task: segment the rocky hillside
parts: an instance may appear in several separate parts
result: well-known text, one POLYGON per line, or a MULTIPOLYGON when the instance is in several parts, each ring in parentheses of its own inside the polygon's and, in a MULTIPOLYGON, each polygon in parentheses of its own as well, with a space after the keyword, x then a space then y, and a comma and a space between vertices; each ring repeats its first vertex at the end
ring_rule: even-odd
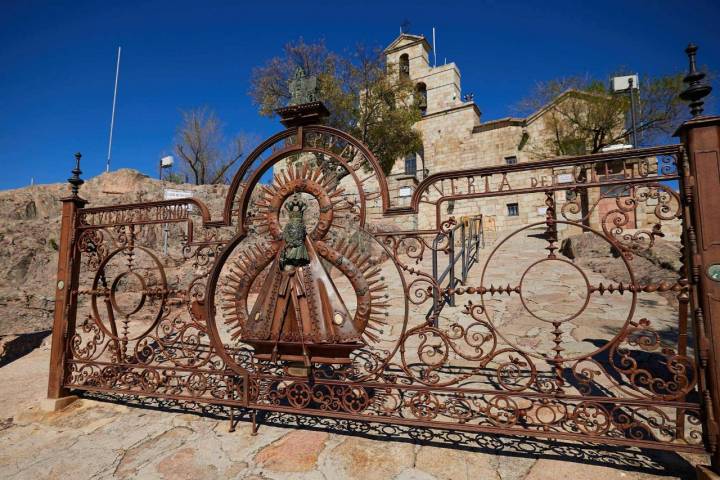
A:
MULTIPOLYGON (((0 192, 0 337, 46 331, 51 329, 54 303, 53 288, 56 273, 60 226, 61 198, 69 194, 69 184, 48 184, 0 192)), ((162 200, 164 187, 193 190, 195 197, 207 203, 214 217, 221 211, 227 189, 226 185, 177 185, 153 179, 134 170, 123 169, 103 174, 88 181, 81 187, 81 196, 94 206, 162 200)))
MULTIPOLYGON (((592 233, 588 232, 563 239, 560 252, 580 266, 601 274, 615 282, 628 282, 627 270, 621 262, 611 260, 619 256, 619 252, 602 239, 592 233)), ((636 251, 629 263, 637 282, 642 285, 664 282, 672 284, 678 280, 682 264, 681 259, 681 243, 674 241, 668 241, 661 238, 656 238, 651 249, 636 251)), ((677 294, 672 292, 660 292, 674 306, 677 301, 677 294)))

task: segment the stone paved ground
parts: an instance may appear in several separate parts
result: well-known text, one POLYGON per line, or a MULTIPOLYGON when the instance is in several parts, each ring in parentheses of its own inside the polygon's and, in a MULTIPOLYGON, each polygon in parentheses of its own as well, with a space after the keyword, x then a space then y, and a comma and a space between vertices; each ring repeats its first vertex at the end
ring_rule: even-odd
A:
POLYGON ((235 433, 228 433, 227 421, 209 416, 132 407, 112 403, 83 399, 56 413, 43 413, 37 401, 44 397, 49 349, 44 346, 0 369, 0 479, 70 478, 211 479, 368 479, 530 480, 571 478, 575 480, 614 479, 693 478, 692 464, 706 461, 705 456, 573 445, 494 437, 479 437, 459 447, 448 448, 445 444, 423 435, 423 440, 413 441, 406 437, 388 438, 369 429, 364 435, 339 434, 336 430, 326 431, 329 423, 322 421, 323 428, 298 428, 262 425, 256 438, 251 436, 249 422, 240 422, 235 433))

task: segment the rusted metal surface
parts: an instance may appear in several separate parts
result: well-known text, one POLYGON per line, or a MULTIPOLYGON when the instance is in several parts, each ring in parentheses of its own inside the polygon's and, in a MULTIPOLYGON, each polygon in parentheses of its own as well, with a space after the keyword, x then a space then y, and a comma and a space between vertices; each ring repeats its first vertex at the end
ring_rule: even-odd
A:
POLYGON ((80 265, 77 251, 74 247, 74 239, 77 217, 77 211, 86 205, 86 201, 78 197, 78 189, 83 183, 80 177, 80 164, 81 154, 76 153, 76 166, 69 181, 72 187, 71 195, 62 199, 61 228, 55 291, 55 309, 54 313, 51 357, 49 369, 48 398, 55 399, 67 396, 68 392, 63 385, 64 380, 66 343, 68 329, 72 329, 77 307, 76 302, 77 295, 74 287, 78 282, 80 265))
POLYGON ((392 205, 385 178, 370 151, 348 135, 326 127, 305 125, 282 132, 261 145, 238 171, 220 219, 215 221, 201 200, 191 199, 109 207, 77 208, 70 228, 79 274, 70 286, 78 311, 66 309, 67 343, 63 359, 63 388, 196 401, 248 408, 477 432, 493 432, 692 451, 715 447, 703 441, 700 380, 708 367, 695 361, 705 331, 687 314, 694 288, 685 267, 674 280, 638 281, 633 260, 654 248, 666 222, 682 222, 683 243, 694 242, 692 208, 684 191, 690 175, 682 147, 674 146, 444 174, 443 179, 490 186, 481 192, 446 183, 444 189, 426 188, 438 179, 430 177, 418 187, 411 210, 431 209, 433 219, 448 199, 458 202, 518 194, 540 196, 546 210, 545 220, 505 230, 494 245, 481 246, 481 216, 471 220, 443 216, 433 225, 423 229, 383 228, 383 220, 396 219, 403 210, 392 205), (559 254, 560 238, 570 228, 595 236, 615 251, 624 281, 598 281, 592 270, 559 254), (537 288, 548 271, 576 279, 582 294, 574 311, 553 311, 553 304, 568 303, 537 288), (582 208, 580 195, 602 186, 623 189, 615 208, 605 209, 597 227, 587 225, 593 209, 582 208), (614 301, 613 325, 602 332, 603 338, 573 339, 567 326, 605 320, 596 305, 614 301), (574 173, 569 181, 519 185, 515 175, 564 169, 574 173), (657 300, 661 292, 676 311, 670 321, 644 317, 646 299, 657 300), (298 265, 286 262, 293 220, 305 253, 298 265), (163 257, 157 231, 168 223, 178 244, 163 257), (639 209, 655 218, 648 228, 628 228, 627 219, 639 209), (505 317, 534 323, 530 336, 510 330, 505 317), (623 180, 601 173, 608 162, 627 166, 623 180), (459 269, 443 277, 431 267, 433 257, 459 269), (274 181, 262 185, 259 178, 274 168, 274 181), (680 194, 666 182, 681 181, 680 194), (510 272, 508 258, 523 266, 510 272), (309 367, 298 374, 297 362, 309 367), (576 192, 559 202, 563 192, 576 192), (304 204, 302 219, 296 211, 304 204))
POLYGON ((255 223, 259 230, 271 237, 266 249, 257 243, 236 261, 228 279, 226 302, 229 314, 225 322, 232 324, 234 338, 239 338, 253 347, 258 359, 303 361, 308 368, 312 363, 350 363, 350 353, 362 347, 365 337, 372 340, 373 334, 365 331, 369 322, 382 322, 378 312, 384 305, 373 292, 384 288, 370 255, 353 255, 353 243, 342 240, 330 244, 327 238, 336 216, 352 209, 352 205, 344 199, 334 177, 325 175, 319 167, 310 168, 305 164, 289 170, 289 174, 264 187, 256 204, 261 218, 255 223), (357 304, 354 315, 350 314, 339 292, 322 263, 321 259, 332 265, 347 278, 353 289, 345 294, 354 296, 357 304), (307 204, 302 198, 301 192, 317 200, 318 216, 314 229, 307 233, 304 217, 307 204), (269 268, 253 308, 248 309, 248 295, 253 284, 264 271, 269 268), (290 217, 282 228, 279 217, 283 204, 290 217))
MULTIPOLYGON (((718 365, 720 361, 720 328, 718 324, 720 317, 720 278, 713 275, 713 269, 720 265, 720 210, 715 206, 720 196, 720 117, 700 117, 685 123, 678 133, 689 146, 689 154, 693 160, 689 165, 682 191, 687 200, 686 215, 693 216, 694 224, 688 232, 688 268, 691 282, 698 287, 690 290, 690 302, 693 307, 693 322, 698 332, 697 339, 700 368, 698 381, 700 390, 703 394, 705 426, 708 445, 713 454, 712 462, 715 473, 720 472, 720 452, 717 446, 720 429, 717 416, 720 409, 720 374, 718 365), (691 208, 691 202, 696 208, 691 208)), ((694 106, 702 111, 702 101, 694 106)))

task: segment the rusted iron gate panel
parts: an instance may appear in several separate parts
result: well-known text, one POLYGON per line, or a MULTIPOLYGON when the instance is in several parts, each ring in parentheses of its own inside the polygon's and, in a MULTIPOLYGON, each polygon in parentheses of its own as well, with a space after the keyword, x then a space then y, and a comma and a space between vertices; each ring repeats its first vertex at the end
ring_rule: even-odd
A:
POLYGON ((63 388, 212 403, 257 409, 470 431, 539 436, 677 450, 701 450, 705 366, 695 361, 705 330, 687 315, 694 287, 688 276, 688 246, 694 241, 691 208, 683 189, 691 174, 681 145, 436 174, 419 184, 408 207, 394 207, 385 178, 372 154, 357 139, 325 126, 305 126, 286 130, 262 143, 240 169, 229 190, 222 215, 214 220, 202 200, 190 199, 107 207, 75 208, 72 264, 79 272, 68 289, 63 388), (432 257, 455 258, 462 242, 449 237, 460 220, 446 213, 451 200, 457 209, 492 218, 497 240, 475 250, 477 264, 459 279, 432 275, 432 257), (636 268, 660 246, 683 245, 677 251, 678 269, 661 278, 636 268), (540 204, 544 211, 537 221, 502 217, 507 198, 540 204), (561 249, 563 239, 583 233, 586 239, 604 252, 596 258, 576 258, 561 249), (177 241, 166 257, 160 253, 163 224, 177 241), (431 308, 438 298, 452 298, 441 310, 431 308), (599 260, 612 265, 608 271, 596 272, 599 260), (259 182, 271 170, 275 176, 270 184, 259 182), (405 228, 416 215, 419 228, 405 228))

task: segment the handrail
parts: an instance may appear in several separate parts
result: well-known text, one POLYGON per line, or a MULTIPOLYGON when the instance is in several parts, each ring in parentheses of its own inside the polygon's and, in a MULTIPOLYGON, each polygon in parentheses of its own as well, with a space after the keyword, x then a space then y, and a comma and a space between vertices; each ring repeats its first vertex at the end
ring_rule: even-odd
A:
POLYGON ((468 217, 463 217, 459 223, 443 233, 437 234, 432 244, 432 274, 437 286, 433 291, 433 305, 426 315, 426 320, 432 319, 433 326, 437 326, 439 314, 446 304, 455 307, 455 297, 453 292, 440 297, 440 285, 448 278, 448 290, 452 291, 458 284, 464 285, 467 281, 469 271, 477 261, 478 250, 485 247, 483 224, 483 216, 479 214, 468 217), (448 266, 438 275, 438 246, 444 237, 447 237, 448 266), (460 251, 456 253, 455 243, 456 233, 460 229, 460 251), (460 260, 461 273, 459 279, 456 275, 456 263, 460 260))

